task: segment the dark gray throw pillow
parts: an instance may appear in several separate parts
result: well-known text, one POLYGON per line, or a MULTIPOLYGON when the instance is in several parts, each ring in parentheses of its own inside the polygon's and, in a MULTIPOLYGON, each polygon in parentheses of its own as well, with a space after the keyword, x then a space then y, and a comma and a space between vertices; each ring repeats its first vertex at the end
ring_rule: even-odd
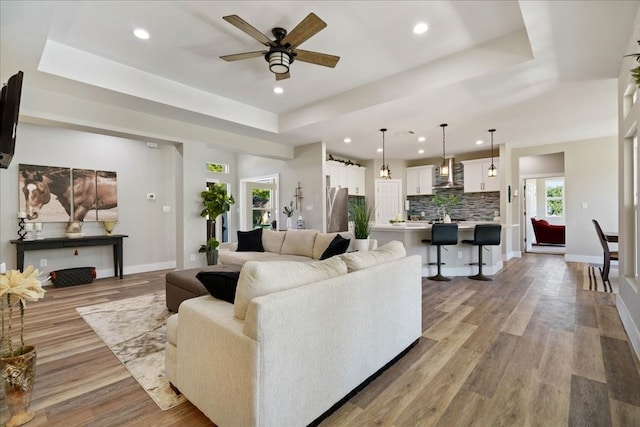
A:
POLYGON ((341 236, 338 233, 321 256, 319 260, 323 260, 333 256, 345 253, 349 247, 350 239, 346 239, 341 236))
POLYGON ((258 252, 265 252, 262 243, 262 228, 258 228, 250 231, 237 231, 238 243, 237 252, 249 251, 258 252))

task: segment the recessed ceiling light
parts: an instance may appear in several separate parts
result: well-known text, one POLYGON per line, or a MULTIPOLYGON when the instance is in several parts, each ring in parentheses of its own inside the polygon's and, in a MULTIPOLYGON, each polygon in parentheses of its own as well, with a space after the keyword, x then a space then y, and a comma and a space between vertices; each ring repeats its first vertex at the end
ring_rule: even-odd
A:
POLYGON ((424 154, 424 149, 419 149, 418 152, 420 154, 424 154))
POLYGON ((477 145, 480 145, 484 143, 484 141, 482 140, 478 140, 474 143, 477 145))
POLYGON ((425 33, 428 29, 428 25, 426 23, 422 22, 416 24, 413 29, 414 34, 421 34, 425 33))
POLYGON ((285 91, 284 90, 282 87, 276 86, 278 87, 274 87, 273 92, 277 94, 281 94, 285 91))
POLYGON ((418 139, 419 142, 423 142, 426 141, 426 137, 422 136, 421 135, 418 139))
POLYGON ((145 30, 140 28, 133 30, 133 33, 136 37, 140 39, 145 40, 149 39, 150 37, 149 33, 145 30))
POLYGON ((349 137, 345 138, 344 137, 344 142, 347 143, 351 143, 351 138, 347 138, 349 137))
POLYGON ((379 153, 383 152, 383 149, 382 148, 378 148, 377 151, 379 153))

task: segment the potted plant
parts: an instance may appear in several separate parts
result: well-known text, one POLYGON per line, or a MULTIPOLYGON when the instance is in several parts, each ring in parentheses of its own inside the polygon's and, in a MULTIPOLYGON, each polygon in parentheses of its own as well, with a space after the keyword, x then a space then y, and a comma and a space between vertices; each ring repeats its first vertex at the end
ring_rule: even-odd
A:
POLYGON ((445 197, 439 194, 434 196, 433 200, 436 205, 443 210, 443 222, 450 223, 451 219, 449 215, 453 207, 460 203, 460 200, 457 195, 453 194, 449 194, 449 196, 445 197))
POLYGON ((0 309, 2 325, 0 340, 0 347, 3 351, 0 355, 0 370, 8 408, 11 415, 5 426, 19 426, 31 420, 35 416, 29 409, 35 376, 36 356, 36 347, 24 344, 24 317, 26 306, 26 301, 36 301, 44 297, 45 292, 38 277, 40 272, 29 265, 23 272, 16 270, 9 270, 6 274, 0 275, 0 309), (12 333, 14 306, 19 306, 20 318, 20 340, 19 345, 14 345, 12 333), (5 312, 9 313, 5 322, 5 312))
POLYGON ((203 208, 200 215, 209 219, 212 223, 208 230, 208 235, 207 242, 199 247, 199 253, 206 253, 207 261, 208 266, 217 264, 217 260, 219 241, 214 237, 215 229, 215 222, 218 217, 224 213, 229 211, 231 206, 235 201, 232 195, 228 194, 224 184, 215 183, 210 185, 207 190, 201 192, 203 208))
POLYGON ((286 228, 289 229, 293 228, 292 220, 292 216, 294 212, 293 203, 293 201, 290 201, 289 206, 285 206, 283 209, 283 214, 285 214, 287 218, 286 221, 286 228))
POLYGON ((373 217, 374 211, 373 207, 365 197, 353 204, 353 232, 355 240, 354 245, 354 249, 361 251, 368 250, 369 246, 369 241, 368 241, 370 233, 371 221, 373 217))

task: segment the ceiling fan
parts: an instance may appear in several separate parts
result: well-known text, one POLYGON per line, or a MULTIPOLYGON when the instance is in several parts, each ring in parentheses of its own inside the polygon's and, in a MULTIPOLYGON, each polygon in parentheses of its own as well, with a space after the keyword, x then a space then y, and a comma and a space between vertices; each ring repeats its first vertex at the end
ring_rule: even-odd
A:
POLYGON ((297 49, 298 46, 326 27, 326 23, 313 13, 309 13, 290 33, 285 28, 276 27, 271 30, 276 40, 272 40, 254 27, 236 15, 225 16, 222 18, 269 48, 268 50, 257 51, 220 56, 220 58, 229 62, 263 56, 269 64, 269 69, 275 74, 276 80, 282 80, 290 77, 289 66, 295 59, 309 63, 334 68, 341 57, 322 53, 297 49))

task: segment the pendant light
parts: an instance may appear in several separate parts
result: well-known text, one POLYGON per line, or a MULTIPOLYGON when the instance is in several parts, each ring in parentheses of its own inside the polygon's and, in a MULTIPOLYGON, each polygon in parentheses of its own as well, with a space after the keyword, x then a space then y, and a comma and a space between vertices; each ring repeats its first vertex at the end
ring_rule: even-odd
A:
POLYGON ((391 179, 391 172, 389 168, 388 164, 385 163, 385 133, 388 129, 384 128, 379 130, 382 132, 383 149, 382 151, 383 157, 382 162, 382 166, 380 170, 380 177, 386 179, 391 179))
POLYGON ((489 168, 488 169, 488 177, 497 177, 497 169, 494 164, 493 155, 493 133, 494 133, 496 129, 491 129, 487 131, 489 131, 491 136, 491 164, 489 168))
POLYGON ((443 144, 442 163, 440 169, 440 176, 444 177, 449 176, 449 169, 447 161, 445 157, 445 127, 447 127, 447 124, 441 124, 443 135, 443 144))

